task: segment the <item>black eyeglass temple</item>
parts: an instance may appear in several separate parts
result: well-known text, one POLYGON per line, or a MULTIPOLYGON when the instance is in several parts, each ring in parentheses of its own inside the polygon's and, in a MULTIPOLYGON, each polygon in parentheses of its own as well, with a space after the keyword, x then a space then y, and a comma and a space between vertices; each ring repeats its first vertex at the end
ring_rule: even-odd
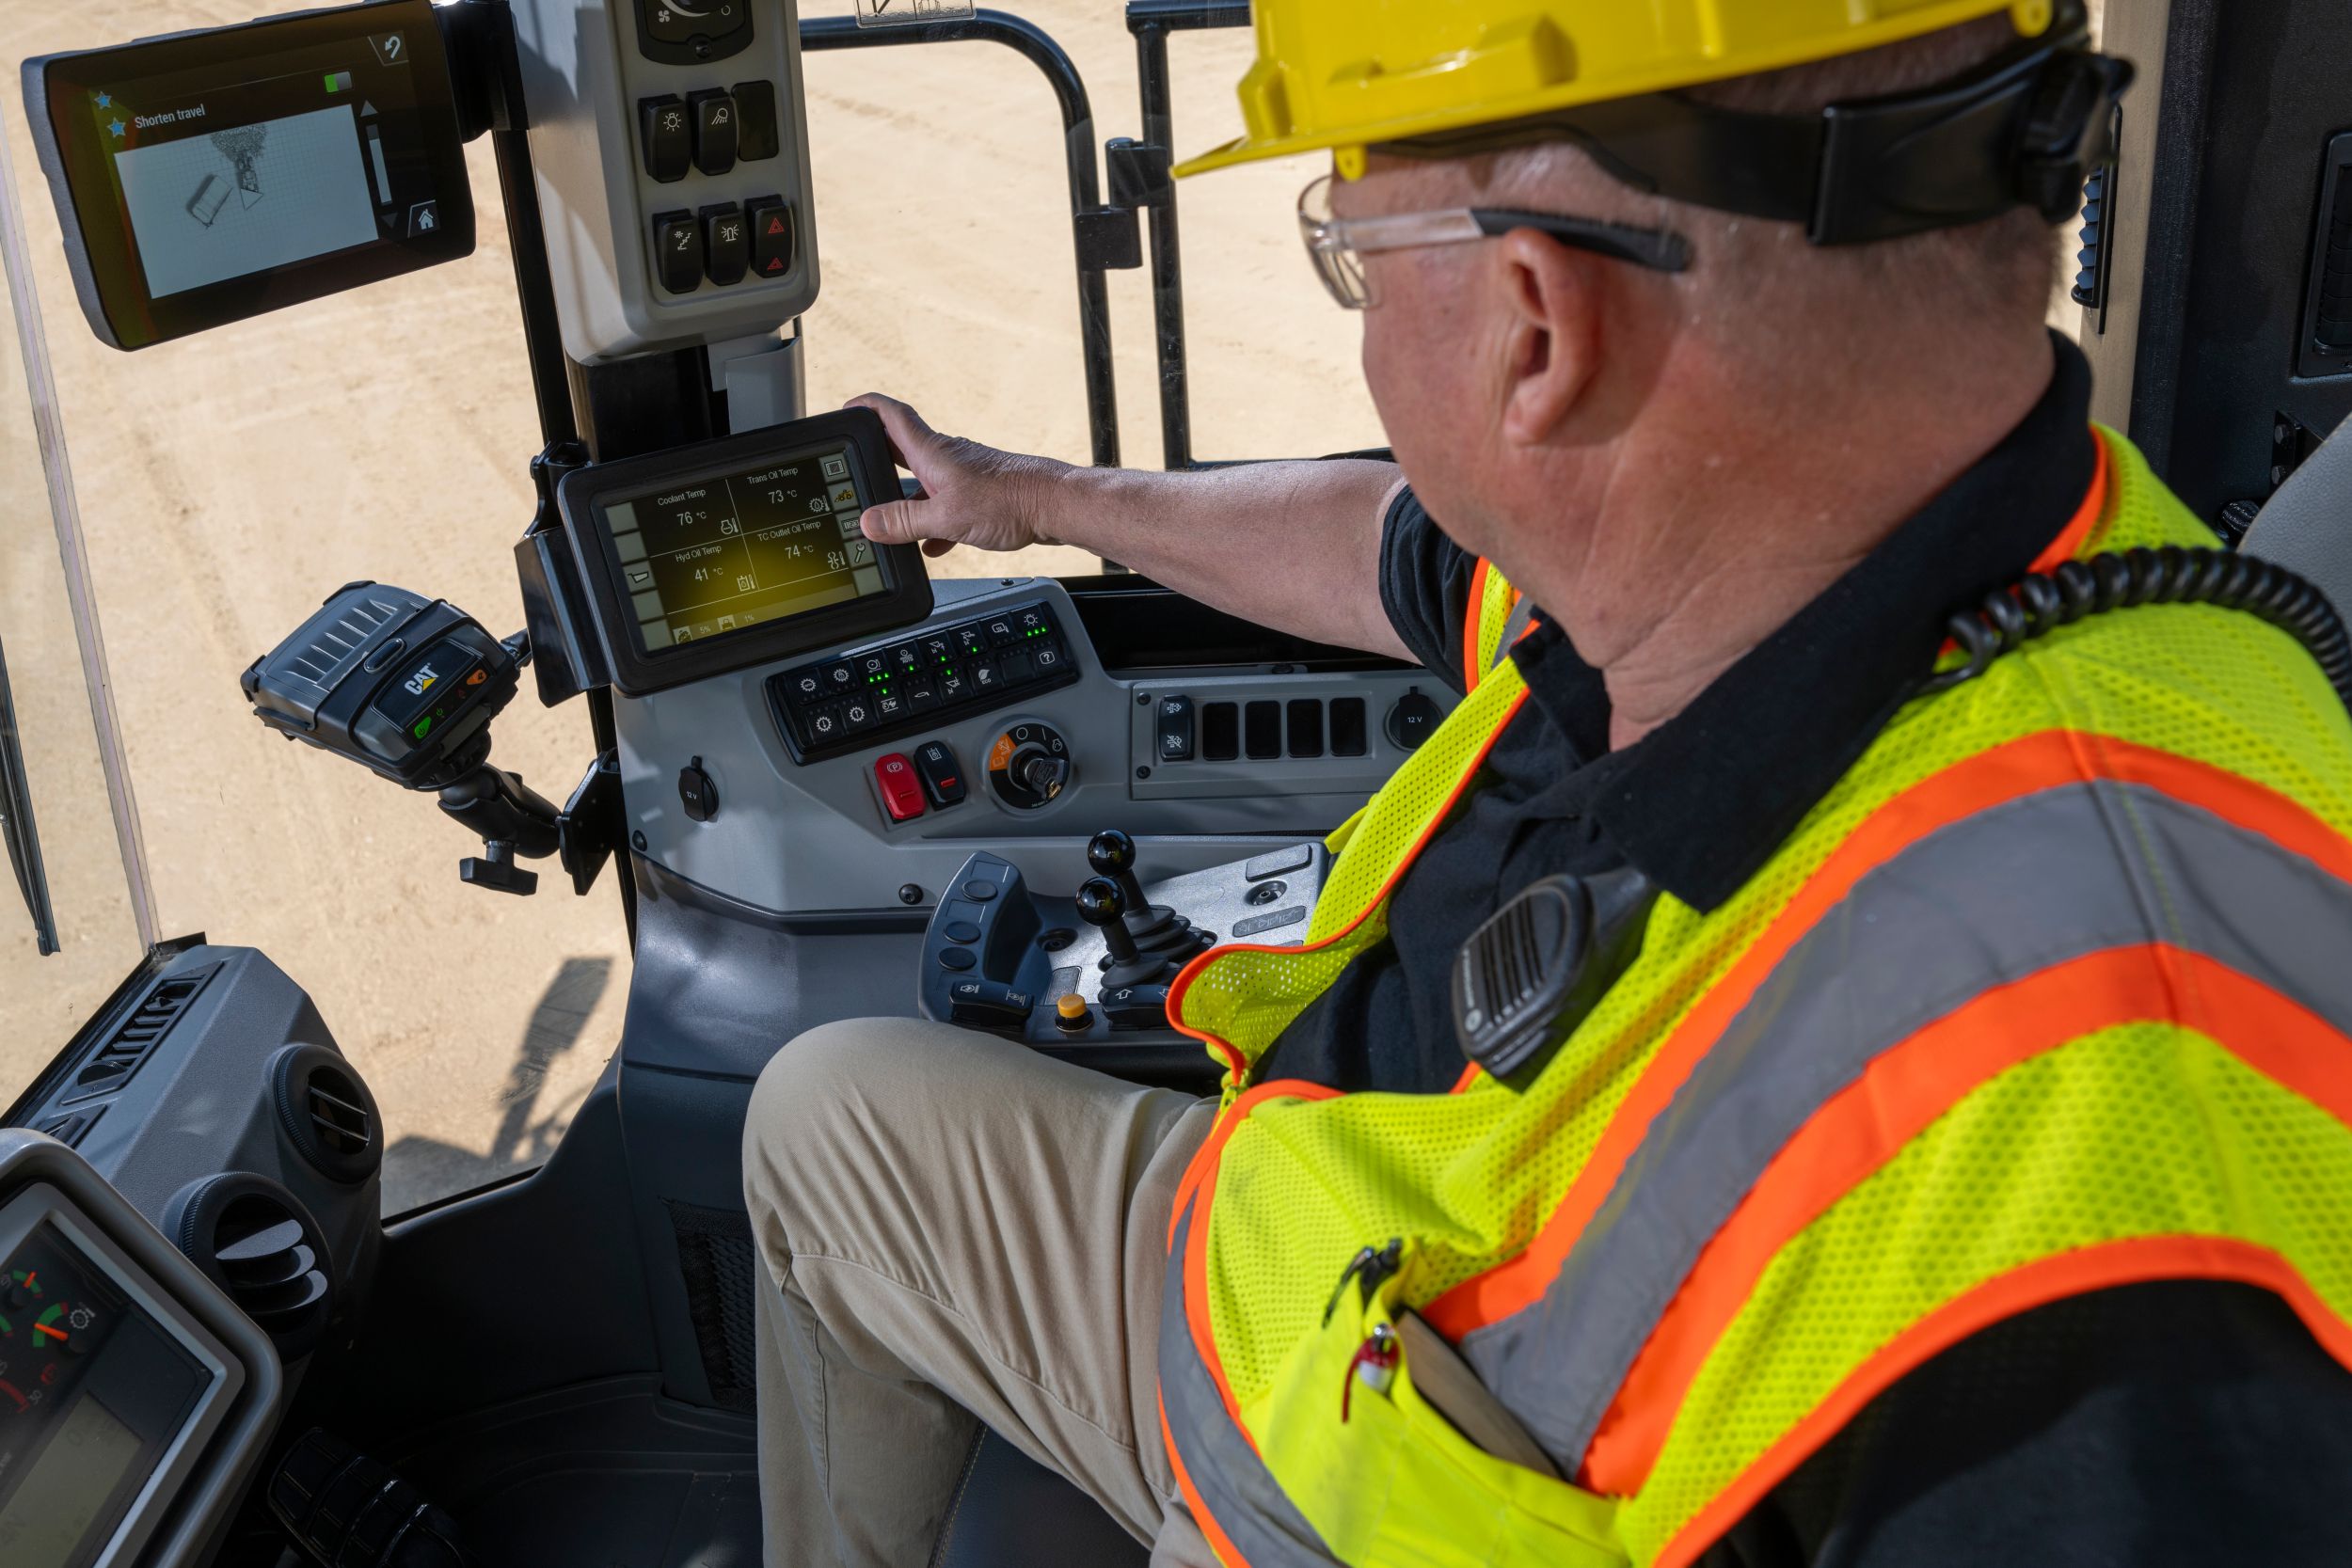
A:
POLYGON ((1664 273, 1680 273, 1691 267, 1692 248, 1684 236, 1671 231, 1644 230, 1598 221, 1509 209, 1471 209, 1471 214, 1484 233, 1494 237, 1520 228, 1534 229, 1579 248, 1664 273))

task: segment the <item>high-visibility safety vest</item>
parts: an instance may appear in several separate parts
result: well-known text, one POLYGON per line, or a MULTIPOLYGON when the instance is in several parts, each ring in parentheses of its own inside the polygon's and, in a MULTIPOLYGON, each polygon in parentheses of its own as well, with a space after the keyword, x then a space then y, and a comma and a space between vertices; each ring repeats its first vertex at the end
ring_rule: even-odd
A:
MULTIPOLYGON (((2352 724, 2318 667, 2290 637, 2246 614, 2206 606, 2147 607, 2088 618, 1996 660, 1980 678, 1906 705, 1736 895, 1706 913, 1661 894, 1634 962, 1521 1092, 1471 1070, 1451 1094, 1343 1093, 1304 1082, 1253 1082, 1254 1061, 1351 959, 1384 938, 1389 895, 1527 696, 1514 663, 1497 657, 1513 594, 1486 571, 1468 627, 1469 696, 1348 826, 1303 946, 1216 948, 1179 976, 1170 1012, 1226 1066, 1224 1103, 1175 1203, 1160 1348, 1161 1414, 1186 1500, 1225 1563, 1595 1567, 1687 1564, 1903 1372, 1995 1322, 2065 1296, 2160 1277, 2244 1281, 2277 1292, 2340 1363, 2352 1360, 2352 724), (1503 1462, 1468 1441, 1420 1395, 1409 1353, 1388 1380, 1355 1381, 1376 1331, 1410 1308, 1443 1334, 1568 1480, 1503 1462), (1397 1267, 1344 1277, 1352 1259, 1395 1240, 1397 1267)), ((2122 437, 2106 431, 2092 495, 2037 568, 2109 548, 2214 542, 2122 437)))

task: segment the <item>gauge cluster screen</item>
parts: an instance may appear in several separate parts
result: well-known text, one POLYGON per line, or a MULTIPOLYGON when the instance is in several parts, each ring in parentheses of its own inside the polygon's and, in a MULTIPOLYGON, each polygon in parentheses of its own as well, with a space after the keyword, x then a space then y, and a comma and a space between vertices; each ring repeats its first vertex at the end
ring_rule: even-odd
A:
POLYGON ((648 654, 887 592, 883 572, 858 522, 865 506, 850 449, 841 444, 606 503, 601 512, 621 568, 640 647, 648 654))
POLYGON ((214 1377, 123 1295, 51 1222, 35 1226, 0 1267, 0 1561, 11 1568, 80 1568, 93 1560, 214 1377))

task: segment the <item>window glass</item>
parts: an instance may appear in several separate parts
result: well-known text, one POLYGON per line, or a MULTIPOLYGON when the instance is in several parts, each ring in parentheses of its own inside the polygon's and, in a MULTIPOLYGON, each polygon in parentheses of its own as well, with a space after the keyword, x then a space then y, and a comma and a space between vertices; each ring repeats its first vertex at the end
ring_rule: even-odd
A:
MULTIPOLYGON (((1062 127, 1052 87, 1033 64, 997 43, 962 41, 804 55, 823 269, 822 293, 807 323, 810 405, 823 409, 865 389, 883 391, 915 404, 937 429, 1000 448, 1086 463, 1089 451, 1062 127)), ((1357 364, 1358 322, 1325 296, 1300 252, 1293 213, 1296 192, 1317 170, 1313 159, 1221 172, 1179 187, 1194 453, 1203 459, 1314 455, 1382 443, 1357 364)), ((1136 50, 1120 5, 1101 0, 1032 0, 1012 8, 1063 46, 1083 75, 1094 118, 1091 143, 1140 134, 1136 50)), ((1161 418, 1149 268, 1108 275, 1122 462, 1136 467, 1162 466, 1161 418)), ((1251 57, 1251 34, 1245 28, 1178 36, 1171 46, 1178 155, 1191 155, 1232 135, 1238 119, 1232 89, 1251 57)), ((1077 550, 1041 548, 1013 557, 961 549, 933 565, 942 576, 1095 571, 1095 558, 1077 550)), ((850 6, 817 3, 803 13, 848 12, 850 6)))
MULTIPOLYGON (((409 795, 357 768, 271 736, 248 715, 237 676, 344 581, 368 578, 448 598, 501 632, 523 624, 510 546, 533 515, 528 465, 539 443, 488 140, 469 147, 469 175, 484 216, 478 251, 466 260, 126 356, 99 344, 78 313, 52 208, 13 93, 4 110, 78 490, 96 596, 152 876, 158 931, 259 947, 303 987, 379 1101, 389 1132, 384 1201, 391 1212, 542 1160, 616 1045, 628 973, 622 911, 612 878, 582 900, 544 866, 542 892, 526 904, 458 882, 456 861, 480 848, 423 794, 409 795)), ((541 708, 528 689, 497 724, 496 760, 560 803, 594 754, 585 705, 541 708)), ((207 8, 181 0, 140 12, 137 29, 81 8, 26 10, 8 34, 13 57, 219 22, 207 8)), ((14 620, 24 562, 54 551, 42 515, 23 520, 23 420, 5 416, 8 611, 14 620)), ((20 1028, 15 946, 0 982, 0 1051, 42 1057, 61 1045, 87 1006, 45 997, 20 1028)), ((43 835, 105 828, 103 790, 66 772, 41 786, 43 835)), ((55 614, 24 638, 3 626, 11 665, 37 657, 72 679, 71 636, 55 614)), ((117 944, 89 961, 111 988, 135 958, 117 944)))

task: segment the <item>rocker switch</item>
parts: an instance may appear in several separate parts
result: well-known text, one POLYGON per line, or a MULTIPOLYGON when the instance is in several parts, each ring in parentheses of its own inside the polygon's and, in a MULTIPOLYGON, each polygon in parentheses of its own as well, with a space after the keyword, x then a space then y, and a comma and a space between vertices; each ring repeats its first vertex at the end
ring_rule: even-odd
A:
POLYGON ((707 176, 722 176, 733 168, 737 160, 739 121, 734 95, 723 89, 707 89, 690 94, 688 102, 692 119, 694 166, 707 176))
POLYGON ((886 814, 893 823, 904 822, 922 816, 926 809, 923 786, 914 767, 903 754, 894 752, 878 759, 873 768, 886 814))
POLYGON ((659 182, 673 182, 685 178, 692 157, 692 133, 686 102, 674 94, 639 100, 641 151, 647 175, 659 182))

